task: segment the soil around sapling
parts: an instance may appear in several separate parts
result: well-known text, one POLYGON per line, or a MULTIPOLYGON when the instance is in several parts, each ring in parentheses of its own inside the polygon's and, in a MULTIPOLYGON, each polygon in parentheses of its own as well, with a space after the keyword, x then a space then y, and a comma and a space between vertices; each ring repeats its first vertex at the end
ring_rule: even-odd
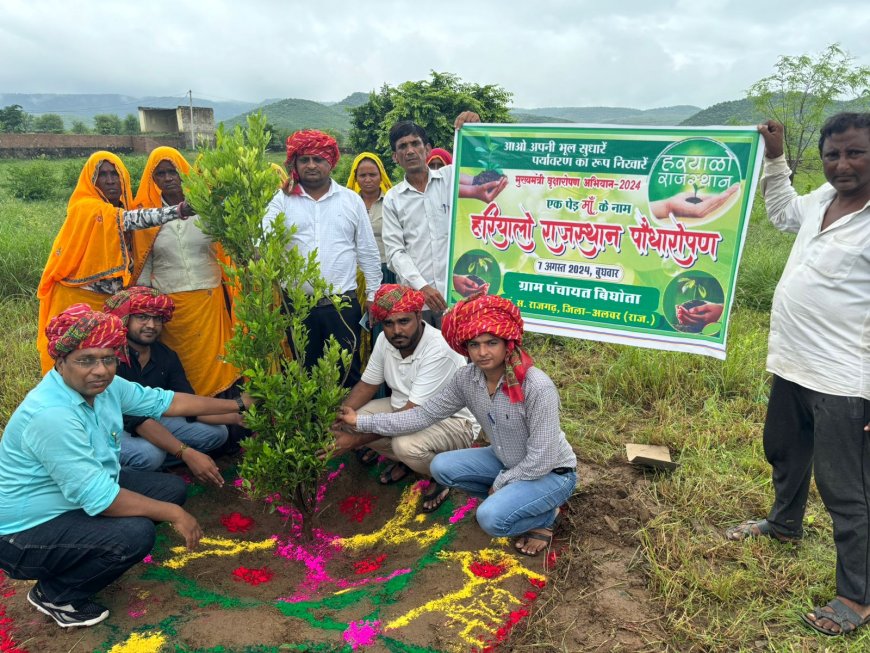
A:
POLYGON ((473 185, 482 185, 491 182, 500 180, 504 176, 493 170, 488 170, 480 173, 474 177, 472 181, 473 185))

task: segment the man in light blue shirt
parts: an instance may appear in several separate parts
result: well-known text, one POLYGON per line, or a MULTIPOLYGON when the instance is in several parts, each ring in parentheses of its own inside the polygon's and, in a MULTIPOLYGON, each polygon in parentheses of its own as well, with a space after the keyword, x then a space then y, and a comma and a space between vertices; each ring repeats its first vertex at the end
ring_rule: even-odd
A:
POLYGON ((105 619, 110 611, 92 600, 93 595, 114 581, 151 551, 155 537, 154 522, 168 521, 192 549, 203 534, 196 520, 179 506, 185 501, 185 484, 179 477, 151 472, 121 472, 119 460, 123 413, 151 417, 220 414, 244 409, 245 403, 148 388, 114 377, 119 355, 123 354, 127 333, 120 319, 78 303, 54 318, 46 329, 50 353, 56 364, 13 413, 0 441, 0 567, 10 578, 38 580, 28 594, 29 603, 64 627, 93 625, 105 619))

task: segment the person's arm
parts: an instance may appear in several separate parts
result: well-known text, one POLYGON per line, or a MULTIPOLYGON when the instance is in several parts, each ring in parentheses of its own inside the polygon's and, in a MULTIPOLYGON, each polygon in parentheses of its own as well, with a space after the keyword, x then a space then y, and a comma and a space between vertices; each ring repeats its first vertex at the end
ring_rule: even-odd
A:
POLYGON ((792 172, 788 165, 784 155, 784 126, 773 119, 761 124, 757 128, 763 139, 765 151, 760 187, 769 219, 776 228, 782 231, 795 232, 799 230, 803 216, 801 211, 795 210, 795 204, 799 196, 793 187, 790 179, 792 172))
POLYGON ((367 303, 373 301, 375 293, 381 285, 382 275, 380 260, 380 255, 369 218, 363 202, 359 196, 354 194, 354 211, 356 218, 356 240, 355 244, 357 263, 365 278, 367 303))
POLYGON ((509 483, 519 480, 535 480, 544 476, 553 470, 549 462, 557 457, 559 446, 564 436, 560 428, 559 414, 560 408, 558 392, 554 385, 550 382, 539 384, 524 384, 527 422, 529 435, 526 445, 526 457, 512 468, 502 470, 493 482, 492 491, 497 491, 509 483))
POLYGON ((157 522, 168 522, 183 537, 188 548, 193 548, 197 546, 203 534, 202 530, 194 517, 185 511, 179 506, 172 503, 159 501, 137 493, 121 488, 114 500, 100 515, 108 517, 145 517, 157 522))
POLYGON ((377 392, 379 384, 373 385, 360 380, 358 383, 354 385, 347 397, 342 403, 343 406, 347 406, 355 410, 357 410, 373 399, 377 392))
MULTIPOLYGON (((419 358, 419 362, 411 386, 408 397, 410 402, 415 405, 422 405, 437 394, 443 387, 447 385, 460 368, 451 351, 435 350, 430 349, 430 353, 419 358)), ((426 326, 427 329, 432 327, 426 326)))
POLYGON ((183 202, 177 205, 159 208, 148 208, 129 210, 123 211, 123 227, 125 231, 132 231, 146 229, 160 226, 176 219, 185 219, 196 214, 188 203, 183 202))
POLYGON ((224 486, 224 480, 217 466, 211 457, 186 445, 179 440, 161 423, 152 419, 147 419, 139 425, 137 431, 138 435, 165 452, 178 458, 187 465, 191 472, 197 480, 219 487, 224 486))
MULTIPOLYGON (((184 393, 175 393, 169 406, 162 415, 169 416, 189 416, 220 415, 239 411, 238 403, 233 399, 221 399, 184 393)), ((249 407, 253 401, 247 394, 243 393, 241 398, 245 408, 249 407)))

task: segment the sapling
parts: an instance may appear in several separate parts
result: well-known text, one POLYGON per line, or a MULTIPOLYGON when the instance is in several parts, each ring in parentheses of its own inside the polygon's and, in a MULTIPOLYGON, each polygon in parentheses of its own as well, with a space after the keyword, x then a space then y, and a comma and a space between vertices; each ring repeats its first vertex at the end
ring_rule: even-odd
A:
POLYGON ((269 224, 262 221, 268 204, 277 189, 278 179, 264 155, 270 137, 261 114, 249 117, 246 130, 238 126, 230 133, 219 127, 214 148, 202 149, 184 185, 187 200, 197 209, 202 230, 221 244, 234 265, 226 267, 234 300, 234 336, 227 345, 226 360, 241 370, 245 389, 258 402, 250 408, 244 422, 255 434, 242 442, 244 452, 239 471, 248 492, 257 499, 279 494, 302 513, 305 532, 309 533, 316 508, 316 493, 327 466, 332 435, 329 430, 344 394, 341 375, 350 366, 350 355, 331 337, 318 361, 306 370, 305 361, 288 354, 287 339, 292 342, 293 350, 303 357, 309 334, 303 322, 320 298, 333 295, 331 287, 322 279, 314 251, 305 257, 289 244, 296 227, 286 229, 282 214, 269 224))

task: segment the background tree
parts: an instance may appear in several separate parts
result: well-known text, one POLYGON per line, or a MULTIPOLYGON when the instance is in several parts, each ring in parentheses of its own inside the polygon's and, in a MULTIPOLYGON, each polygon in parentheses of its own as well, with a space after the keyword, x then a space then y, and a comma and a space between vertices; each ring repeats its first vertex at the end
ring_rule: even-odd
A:
POLYGON ((95 133, 105 135, 118 135, 122 133, 122 123, 120 118, 115 114, 98 114, 93 117, 94 127, 95 133))
POLYGON ((70 132, 74 134, 88 134, 90 131, 89 127, 81 120, 73 120, 70 128, 70 132))
POLYGON ((123 120, 122 129, 122 133, 134 135, 140 133, 140 125, 138 116, 129 113, 123 120))
POLYGON ((227 349, 227 360, 242 371, 245 389, 259 402, 248 411, 245 422, 256 435, 243 442, 244 456, 238 470, 252 496, 261 498, 278 493, 302 512, 304 529, 310 533, 311 518, 317 505, 316 494, 330 456, 320 457, 319 452, 328 451, 334 440, 330 428, 345 392, 341 385, 340 370, 349 368, 350 356, 332 336, 309 372, 301 360, 288 358, 285 353, 285 335, 300 353, 305 351, 309 333, 303 322, 318 301, 334 292, 321 277, 315 251, 305 257, 289 244, 294 230, 287 230, 282 219, 263 225, 265 210, 276 190, 276 177, 264 155, 269 137, 262 114, 249 116, 247 131, 238 126, 230 133, 219 127, 214 148, 202 150, 195 168, 184 182, 185 195, 199 214, 203 231, 220 242, 235 265, 226 271, 238 292, 233 304, 237 325, 227 349))
POLYGON ((63 133, 65 128, 63 119, 59 114, 49 113, 34 117, 33 122, 33 127, 35 132, 46 133, 63 133))
POLYGON ((512 94, 498 85, 481 85, 463 82, 457 75, 432 71, 431 79, 404 83, 395 88, 384 85, 379 92, 370 94, 368 102, 350 110, 351 118, 350 146, 355 151, 371 151, 379 154, 389 169, 393 168, 388 135, 391 125, 402 120, 413 120, 425 129, 434 147, 453 148, 453 121, 461 111, 470 110, 479 114, 483 122, 513 122, 508 109, 512 94))
POLYGON ((28 115, 20 105, 9 105, 0 110, 0 131, 8 133, 22 133, 26 131, 28 115))
POLYGON ((850 107, 854 110, 866 110, 868 95, 870 91, 870 67, 855 65, 852 57, 835 42, 815 57, 806 54, 798 56, 781 56, 775 66, 775 73, 754 83, 748 91, 748 97, 762 114, 784 124, 785 154, 790 167, 794 173, 802 166, 808 148, 814 148, 818 139, 818 129, 826 118, 838 109, 838 100, 855 98, 850 107))

